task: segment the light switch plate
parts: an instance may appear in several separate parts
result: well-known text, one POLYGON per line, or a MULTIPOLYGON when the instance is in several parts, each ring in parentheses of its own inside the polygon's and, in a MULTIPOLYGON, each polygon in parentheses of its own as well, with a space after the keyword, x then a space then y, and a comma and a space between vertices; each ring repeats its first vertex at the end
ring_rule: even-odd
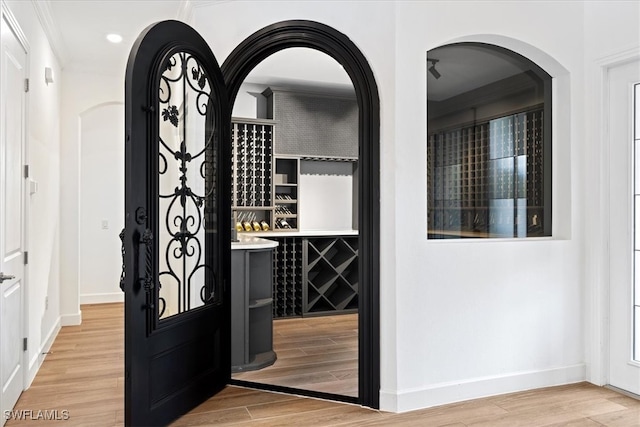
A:
POLYGON ((29 190, 31 195, 35 194, 38 190, 38 182, 32 179, 29 179, 29 190))

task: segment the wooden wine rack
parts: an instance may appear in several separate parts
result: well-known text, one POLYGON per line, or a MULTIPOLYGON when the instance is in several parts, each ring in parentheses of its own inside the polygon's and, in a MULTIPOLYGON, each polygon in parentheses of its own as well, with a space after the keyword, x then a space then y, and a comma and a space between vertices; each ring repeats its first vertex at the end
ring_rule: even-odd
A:
POLYGON ((299 159, 295 158, 281 158, 275 157, 274 194, 274 222, 273 229, 298 229, 298 193, 299 171, 299 159), (288 227, 280 225, 283 219, 288 227))
POLYGON ((306 239, 305 274, 303 292, 303 314, 322 314, 340 312, 356 311, 358 307, 358 237, 323 237, 306 239))
POLYGON ((233 173, 233 205, 239 207, 266 207, 271 206, 271 195, 272 143, 273 125, 262 123, 249 123, 233 122, 232 127, 233 155, 235 159, 232 163, 233 173))
POLYGON ((295 237, 275 238, 280 244, 275 248, 273 260, 274 264, 273 287, 273 318, 302 316, 302 280, 303 274, 302 239, 295 237))
POLYGON ((305 316, 354 312, 358 310, 358 236, 324 236, 322 237, 283 237, 275 238, 280 244, 274 251, 273 318, 305 316))

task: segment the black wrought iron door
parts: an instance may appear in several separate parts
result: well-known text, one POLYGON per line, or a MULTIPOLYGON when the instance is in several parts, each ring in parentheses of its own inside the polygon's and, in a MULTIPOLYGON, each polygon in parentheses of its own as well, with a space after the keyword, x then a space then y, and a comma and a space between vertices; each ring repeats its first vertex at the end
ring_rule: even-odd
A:
POLYGON ((228 292, 230 257, 230 148, 229 137, 230 115, 224 82, 217 63, 205 41, 190 27, 177 21, 165 21, 151 26, 144 31, 133 46, 126 72, 125 229, 122 234, 124 263, 121 285, 125 294, 125 425, 165 425, 223 388, 230 379, 230 321, 228 292))

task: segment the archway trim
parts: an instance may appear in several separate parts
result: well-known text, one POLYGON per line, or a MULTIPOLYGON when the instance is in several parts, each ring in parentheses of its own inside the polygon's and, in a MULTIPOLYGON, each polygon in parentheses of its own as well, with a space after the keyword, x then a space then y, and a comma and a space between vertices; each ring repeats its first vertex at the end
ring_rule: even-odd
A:
POLYGON ((255 66, 272 54, 287 48, 306 47, 326 53, 342 65, 353 83, 359 107, 359 165, 358 178, 361 185, 358 197, 359 247, 359 390, 358 404, 374 408, 379 408, 380 372, 380 342, 379 283, 380 247, 379 243, 380 215, 380 110, 378 90, 372 70, 363 54, 347 36, 333 28, 318 22, 303 20, 287 20, 270 25, 254 33, 236 47, 221 67, 229 95, 229 102, 232 107, 243 81, 255 66))

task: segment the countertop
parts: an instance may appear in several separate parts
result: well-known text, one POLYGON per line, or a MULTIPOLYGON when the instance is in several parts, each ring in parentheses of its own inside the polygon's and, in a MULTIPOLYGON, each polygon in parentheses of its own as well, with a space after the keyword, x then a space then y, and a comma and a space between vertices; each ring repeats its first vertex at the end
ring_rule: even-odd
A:
POLYGON ((231 250, 262 249, 275 248, 280 244, 276 241, 270 240, 259 237, 256 235, 252 235, 248 233, 238 233, 238 237, 239 241, 231 243, 231 250))

